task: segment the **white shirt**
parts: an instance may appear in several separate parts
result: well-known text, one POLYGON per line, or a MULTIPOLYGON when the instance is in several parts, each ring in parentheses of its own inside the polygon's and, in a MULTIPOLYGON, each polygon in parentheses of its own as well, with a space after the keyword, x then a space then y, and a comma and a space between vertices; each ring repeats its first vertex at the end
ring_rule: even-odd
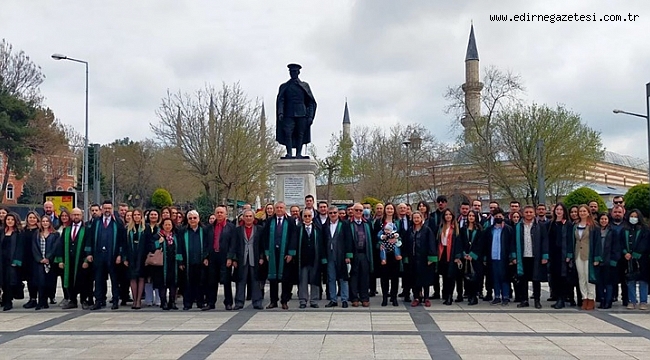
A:
POLYGON ((523 256, 528 258, 533 257, 533 251, 532 238, 531 231, 533 224, 532 222, 528 224, 524 222, 523 224, 524 232, 524 249, 523 256))
POLYGON ((321 224, 325 224, 326 220, 327 222, 328 217, 327 215, 323 216, 324 215, 320 215, 319 218, 320 218, 321 224))
POLYGON ((336 229, 338 225, 338 221, 333 223, 330 223, 329 227, 330 231, 331 238, 332 237, 334 237, 336 230, 336 229))
POLYGON ((307 232, 307 233, 310 237, 312 229, 312 228, 311 224, 307 225, 306 224, 305 228, 307 232))
POLYGON ((451 231, 451 227, 448 227, 443 233, 441 240, 442 245, 446 247, 447 246, 449 233, 451 231))

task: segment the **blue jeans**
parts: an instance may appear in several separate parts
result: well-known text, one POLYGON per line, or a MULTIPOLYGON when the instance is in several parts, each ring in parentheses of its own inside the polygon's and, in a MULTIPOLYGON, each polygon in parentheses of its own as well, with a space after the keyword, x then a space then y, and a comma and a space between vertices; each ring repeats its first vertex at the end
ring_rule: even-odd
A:
MULTIPOLYGON (((387 253, 388 253, 384 248, 380 249, 380 260, 384 261, 387 260, 387 253)), ((401 256, 401 252, 399 247, 395 246, 394 248, 394 252, 393 252, 395 257, 400 256, 401 256)))
POLYGON ((637 282, 639 286, 640 302, 643 303, 647 303, 648 295, 648 283, 644 281, 628 281, 627 284, 629 303, 633 304, 637 304, 636 292, 636 288, 637 282))
POLYGON ((503 260, 492 260, 491 265, 492 269, 494 292, 494 299, 502 298, 504 300, 509 300, 510 292, 510 285, 507 279, 504 262, 503 260))
MULTIPOLYGON (((330 301, 337 302, 337 274, 336 263, 333 261, 329 261, 327 265, 327 276, 330 295, 330 301)), ((349 288, 348 281, 344 280, 340 280, 340 289, 341 301, 347 302, 349 299, 349 288)))

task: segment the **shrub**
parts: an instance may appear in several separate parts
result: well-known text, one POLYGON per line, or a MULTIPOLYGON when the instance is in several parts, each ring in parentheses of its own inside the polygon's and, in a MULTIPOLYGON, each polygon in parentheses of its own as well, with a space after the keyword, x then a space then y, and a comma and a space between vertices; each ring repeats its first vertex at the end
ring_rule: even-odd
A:
POLYGON ((154 192, 151 198, 151 203, 155 208, 160 209, 164 207, 173 205, 172 197, 168 190, 161 188, 157 188, 154 192))
POLYGON ((625 207, 630 210, 633 209, 637 209, 641 211, 646 218, 650 215, 650 184, 638 184, 629 189, 624 196, 625 203, 625 207))
POLYGON ((585 187, 581 187, 569 193, 564 199, 564 203, 568 209, 569 207, 576 205, 587 204, 591 201, 597 201, 599 206, 599 211, 604 212, 608 210, 606 205, 603 199, 597 192, 592 189, 585 187))

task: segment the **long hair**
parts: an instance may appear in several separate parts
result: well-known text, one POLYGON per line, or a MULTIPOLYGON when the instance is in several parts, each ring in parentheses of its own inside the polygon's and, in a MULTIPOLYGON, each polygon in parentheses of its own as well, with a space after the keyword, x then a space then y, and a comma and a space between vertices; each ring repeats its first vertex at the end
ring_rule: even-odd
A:
POLYGON ((571 219, 569 217, 569 213, 566 207, 563 203, 559 202, 553 207, 552 214, 552 222, 554 222, 558 221, 557 216, 555 211, 559 206, 563 211, 563 220, 567 221, 571 221, 571 219))
POLYGON ((151 226, 156 226, 161 222, 161 218, 160 213, 157 209, 149 209, 146 215, 146 222, 151 226), (154 211, 158 216, 157 222, 152 224, 150 216, 154 211))
MULTIPOLYGON (((590 208, 586 204, 582 204, 578 206, 578 215, 581 209, 585 208, 588 211, 589 215, 587 218, 587 222, 586 220, 588 226, 592 227, 594 226, 594 222, 592 217, 591 214, 590 208)), ((583 220, 579 217, 578 222, 579 223, 583 220)))
POLYGON ((469 213, 473 214, 475 218, 474 223, 474 229, 479 230, 477 231, 482 231, 483 229, 482 225, 480 219, 481 221, 480 213, 477 211, 473 211, 473 210, 468 213, 468 218, 466 223, 464 224, 469 224, 469 213))
POLYGON ((26 216, 25 219, 25 229, 28 229, 28 221, 27 221, 30 215, 34 215, 37 220, 36 227, 36 228, 40 228, 41 216, 35 211, 29 211, 26 216))
POLYGON ((430 205, 425 201, 419 201, 417 204, 416 209, 418 212, 421 205, 425 207, 425 209, 426 209, 424 214, 422 214, 424 220, 428 219, 429 216, 431 211, 430 205))
POLYGON ((638 221, 637 226, 638 226, 645 229, 646 225, 643 215, 639 209, 633 209, 626 214, 626 218, 629 224, 629 218, 632 213, 636 213, 637 215, 638 221))
POLYGON ((455 234, 458 235, 459 231, 458 226, 453 225, 457 222, 455 222, 456 217, 451 209, 448 208, 443 211, 441 224, 440 225, 440 231, 442 232, 445 228, 447 225, 447 223, 445 219, 447 213, 451 214, 452 218, 450 223, 448 224, 453 227, 455 234))
POLYGON ((390 206, 393 208, 393 214, 391 215, 393 223, 395 221, 396 215, 396 208, 394 204, 390 202, 387 202, 384 206, 384 210, 382 218, 382 224, 385 224, 386 222, 386 216, 387 214, 386 209, 389 205, 390 206))
POLYGON ((20 217, 17 213, 13 212, 9 212, 6 216, 5 218, 4 225, 6 229, 6 220, 8 217, 12 217, 14 220, 15 224, 13 228, 13 230, 19 232, 22 230, 22 226, 20 217))
POLYGON ((145 222, 142 210, 138 209, 134 209, 132 212, 131 219, 127 226, 127 233, 129 233, 135 229, 136 225, 139 225, 139 230, 142 231, 145 229, 145 222), (141 218, 140 222, 136 223, 133 216, 137 211, 140 214, 141 218))
POLYGON ((40 219, 38 227, 39 231, 39 235, 40 233, 42 235, 45 231, 45 229, 43 225, 43 219, 47 219, 49 224, 48 229, 49 227, 49 232, 52 233, 56 231, 53 226, 52 222, 49 216, 47 215, 43 215, 40 219))
POLYGON ((71 216, 69 211, 65 209, 62 209, 59 214, 59 220, 63 214, 66 214, 68 219, 67 223, 64 223, 62 219, 61 221, 61 225, 63 228, 68 227, 71 223, 71 216))

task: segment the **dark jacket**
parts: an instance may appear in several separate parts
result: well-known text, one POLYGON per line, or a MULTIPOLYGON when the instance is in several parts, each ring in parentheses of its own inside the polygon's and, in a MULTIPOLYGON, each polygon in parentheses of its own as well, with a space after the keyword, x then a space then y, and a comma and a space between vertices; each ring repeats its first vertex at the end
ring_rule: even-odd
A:
POLYGON ((432 230, 425 224, 417 233, 414 229, 410 229, 410 247, 403 247, 403 254, 408 258, 410 273, 413 279, 415 287, 424 287, 432 285, 434 282, 436 271, 436 264, 438 260, 437 253, 438 250, 436 246, 435 236, 432 230), (428 262, 432 262, 431 266, 428 262))
POLYGON ((23 252, 25 247, 22 244, 22 236, 18 231, 14 231, 9 237, 5 236, 5 230, 0 228, 0 286, 17 286, 20 282, 19 270, 23 265, 23 252), (5 248, 9 248, 9 253, 5 254, 3 250, 5 248))
POLYGON ((622 257, 624 258, 625 254, 630 253, 634 259, 638 262, 641 275, 640 281, 648 281, 650 276, 648 273, 650 270, 649 262, 650 244, 649 245, 650 237, 650 231, 644 227, 636 226, 634 227, 627 227, 622 230, 620 234, 620 238, 619 242, 622 248, 622 257))
MULTIPOLYGON (((516 258, 516 250, 514 230, 509 225, 503 224, 503 228, 501 232, 500 241, 501 241, 500 254, 501 264, 503 273, 507 273, 508 265, 513 260, 516 258)), ((488 266, 494 266, 491 255, 492 251, 493 234, 494 224, 485 229, 482 235, 482 239, 479 243, 480 251, 480 256, 484 258, 488 266)))
POLYGON ((549 253, 549 268, 552 277, 567 277, 569 273, 569 264, 566 260, 574 252, 573 225, 570 221, 565 221, 564 223, 558 222, 549 222, 547 227, 548 231, 549 253))
POLYGON ((262 246, 268 262, 268 279, 273 280, 297 282, 297 270, 295 267, 296 262, 294 258, 288 264, 284 257, 289 256, 295 257, 297 252, 297 228, 295 224, 295 220, 289 216, 285 216, 282 222, 283 232, 282 240, 277 249, 276 249, 274 240, 277 222, 277 217, 275 216, 267 220, 263 231, 262 240, 262 246))
POLYGON ((245 234, 245 226, 240 226, 235 229, 231 245, 230 256, 229 258, 233 261, 237 262, 237 270, 238 274, 237 278, 241 280, 245 279, 243 276, 245 257, 245 252, 247 241, 254 241, 253 259, 256 261, 246 265, 251 267, 253 271, 253 278, 259 281, 263 281, 266 280, 266 272, 260 271, 264 266, 259 266, 259 260, 266 262, 262 242, 263 228, 254 224, 252 228, 251 240, 247 240, 245 234))
POLYGON ((298 229, 298 248, 297 253, 298 269, 308 266, 315 266, 315 267, 309 280, 310 285, 320 285, 321 276, 320 272, 321 268, 320 264, 326 264, 327 260, 326 243, 323 239, 323 232, 316 225, 312 224, 311 235, 308 235, 305 225, 302 223, 298 229), (313 257, 309 256, 313 254, 313 257))
POLYGON ((42 253, 41 248, 41 243, 40 234, 32 238, 31 245, 31 255, 34 280, 36 285, 40 287, 45 286, 50 286, 54 287, 56 284, 55 270, 58 266, 55 261, 55 257, 59 252, 60 240, 60 236, 58 232, 52 232, 47 236, 45 243, 45 253, 42 253), (46 258, 49 262, 49 268, 46 273, 46 265, 39 262, 46 258))
MULTIPOLYGON (((549 256, 548 251, 548 237, 546 229, 544 225, 539 223, 534 219, 531 227, 532 253, 534 260, 532 279, 534 281, 544 282, 548 281, 547 264, 542 264, 542 260, 548 260, 549 256)), ((523 219, 514 226, 515 238, 515 251, 517 263, 517 276, 524 276, 524 267, 523 263, 524 255, 524 241, 525 223, 523 219)))
MULTIPOLYGON (((112 251, 113 259, 109 260, 114 260, 119 256, 121 256, 126 242, 126 230, 119 221, 113 218, 108 225, 109 227, 113 227, 113 238, 111 243, 113 247, 112 251)), ((90 239, 86 244, 85 253, 90 256, 95 256, 101 249, 97 249, 100 227, 103 227, 103 217, 99 217, 94 219, 93 219, 90 230, 90 239)), ((115 264, 115 261, 109 261, 109 265, 115 264)))
POLYGON ((348 280, 349 276, 345 259, 353 259, 353 249, 349 231, 347 229, 348 227, 345 222, 338 220, 334 234, 331 233, 330 228, 331 223, 329 219, 322 227, 322 235, 326 253, 325 257, 328 262, 332 259, 335 263, 336 269, 336 280, 348 280))

